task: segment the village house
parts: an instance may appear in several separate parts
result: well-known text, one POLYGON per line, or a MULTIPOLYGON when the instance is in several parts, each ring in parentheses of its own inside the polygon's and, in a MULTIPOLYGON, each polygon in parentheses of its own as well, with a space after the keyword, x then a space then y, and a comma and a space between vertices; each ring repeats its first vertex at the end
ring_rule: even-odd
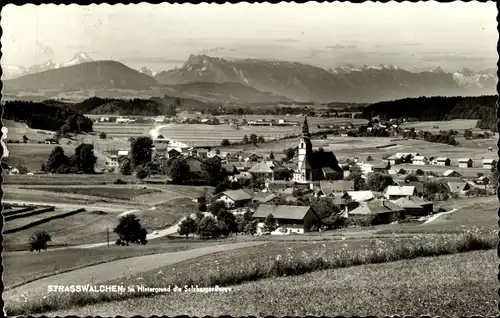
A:
POLYGON ((395 154, 387 158, 387 162, 392 166, 400 164, 403 162, 401 156, 399 156, 395 154))
POLYGON ((352 201, 357 202, 359 203, 368 201, 374 199, 376 196, 374 192, 373 191, 363 190, 361 191, 347 191, 347 193, 352 201))
POLYGON ((460 179, 456 179, 452 180, 444 180, 445 185, 448 187, 451 193, 462 194, 466 192, 466 191, 470 189, 470 185, 467 182, 460 179))
POLYGON ((403 197, 409 197, 415 195, 415 187, 413 186, 388 186, 384 194, 384 197, 390 200, 396 200, 403 197))
POLYGON ((302 128, 302 136, 299 142, 298 153, 298 167, 293 176, 293 181, 300 183, 309 183, 312 181, 316 181, 328 179, 332 180, 335 179, 343 179, 343 171, 339 165, 337 160, 333 152, 319 151, 313 151, 311 140, 306 116, 302 128))
POLYGON ((459 159, 458 160, 458 167, 461 168, 471 168, 473 166, 473 162, 472 159, 468 158, 461 158, 459 159))
POLYGON ((265 204, 274 205, 278 204, 281 200, 281 197, 280 197, 273 193, 265 192, 260 192, 256 194, 255 194, 251 202, 265 204))
POLYGON ((490 170, 495 167, 497 163, 495 159, 483 159, 482 162, 482 167, 485 169, 490 169, 490 170))
POLYGON ((212 197, 211 203, 218 201, 224 202, 227 208, 235 208, 242 207, 246 205, 251 202, 252 196, 246 191, 242 189, 237 190, 230 190, 222 192, 212 197))
POLYGON ((451 162, 451 160, 449 158, 445 157, 438 157, 431 161, 433 165, 444 166, 450 166, 451 162))
POLYGON ((348 212, 348 218, 355 220, 363 220, 368 221, 370 225, 383 224, 388 224, 392 222, 405 217, 405 209, 395 204, 388 200, 381 199, 377 199, 371 201, 362 203, 356 208, 348 212))
POLYGON ((342 194, 348 191, 354 191, 354 180, 339 180, 334 182, 326 181, 320 181, 319 185, 319 189, 316 191, 315 196, 318 197, 327 197, 331 196, 335 194, 342 194))
POLYGON ((208 158, 208 150, 206 149, 200 148, 202 149, 197 149, 196 152, 198 158, 203 160, 208 158))
POLYGON ((415 156, 414 158, 413 156, 412 163, 414 165, 427 165, 429 162, 428 158, 424 156, 415 156))
POLYGON ((108 158, 110 159, 106 161, 106 166, 110 168, 118 167, 119 165, 118 155, 112 155, 108 158))
POLYGON ((229 176, 231 176, 239 173, 239 172, 235 165, 230 163, 226 163, 228 164, 222 164, 222 169, 224 169, 229 176))
POLYGON ((249 171, 252 175, 255 178, 262 178, 265 180, 274 180, 274 172, 265 162, 262 162, 255 164, 249 171))
POLYGON ((444 176, 442 177, 453 178, 458 178, 463 176, 458 172, 452 169, 450 169, 446 171, 442 174, 444 176))
POLYGON ((298 234, 302 234, 308 230, 312 225, 321 226, 321 220, 314 210, 308 206, 277 205, 279 206, 262 204, 255 210, 252 217, 258 221, 258 233, 262 233, 264 222, 268 215, 270 214, 274 217, 278 224, 278 229, 270 234, 283 234, 285 235, 294 233, 298 234))
POLYGON ((386 163, 375 163, 374 165, 373 163, 372 170, 373 172, 384 173, 388 170, 388 164, 386 163))
MULTIPOLYGON (((405 215, 408 216, 424 216, 429 214, 429 208, 425 209, 419 202, 424 202, 421 204, 426 204, 426 206, 429 206, 427 201, 422 200, 422 199, 418 202, 414 199, 415 197, 407 197, 403 198, 400 198, 396 200, 390 201, 399 206, 406 210, 405 211, 405 215)), ((432 208, 431 210, 430 212, 432 212, 432 208)))
POLYGON ((171 150, 167 150, 167 158, 170 159, 179 157, 181 155, 181 151, 174 148, 169 149, 171 150))
POLYGON ((244 158, 245 163, 246 162, 249 162, 254 163, 252 162, 257 162, 263 159, 263 157, 256 154, 251 154, 244 158))

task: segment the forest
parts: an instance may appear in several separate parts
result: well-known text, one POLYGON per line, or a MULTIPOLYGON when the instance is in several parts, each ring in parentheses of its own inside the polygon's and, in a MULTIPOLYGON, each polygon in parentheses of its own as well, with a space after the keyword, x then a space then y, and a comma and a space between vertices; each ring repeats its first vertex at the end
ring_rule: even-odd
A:
POLYGON ((489 96, 467 97, 441 97, 443 96, 431 97, 408 98, 397 100, 380 102, 369 105, 363 110, 362 117, 368 119, 379 115, 381 119, 387 120, 391 118, 404 118, 422 121, 443 121, 457 119, 478 119, 477 128, 488 129, 496 131, 497 118, 495 108, 498 96, 490 95, 489 96))

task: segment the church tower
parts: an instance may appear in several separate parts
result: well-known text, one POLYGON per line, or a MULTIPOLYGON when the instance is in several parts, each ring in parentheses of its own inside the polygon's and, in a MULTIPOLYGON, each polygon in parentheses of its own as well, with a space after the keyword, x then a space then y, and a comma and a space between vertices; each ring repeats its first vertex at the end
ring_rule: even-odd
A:
POLYGON ((307 161, 308 159, 308 154, 312 153, 312 144, 310 139, 311 135, 310 135, 307 121, 307 117, 305 117, 302 127, 302 136, 299 142, 298 151, 298 168, 297 175, 293 177, 297 181, 307 181, 308 173, 308 168, 309 166, 307 161))

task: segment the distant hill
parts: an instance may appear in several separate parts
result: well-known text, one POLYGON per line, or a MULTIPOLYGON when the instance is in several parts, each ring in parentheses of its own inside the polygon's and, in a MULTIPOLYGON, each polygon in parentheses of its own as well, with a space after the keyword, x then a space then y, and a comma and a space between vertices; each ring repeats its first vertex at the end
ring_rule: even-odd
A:
POLYGON ((236 103, 240 104, 251 103, 263 103, 286 102, 293 102, 293 100, 283 96, 278 96, 271 93, 260 91, 250 86, 235 82, 214 83, 212 82, 197 82, 195 83, 191 83, 165 86, 164 89, 171 90, 171 94, 178 96, 188 97, 206 101, 215 102, 236 103))
POLYGON ((94 62, 86 62, 70 66, 44 71, 39 73, 22 76, 18 78, 4 81, 4 88, 5 92, 26 91, 52 90, 65 91, 75 91, 85 89, 137 89, 135 90, 148 89, 159 84, 153 78, 130 68, 119 62, 113 61, 96 61, 94 62))
POLYGON ((489 71, 478 73, 459 71, 455 73, 447 73, 439 70, 415 73, 393 66, 368 66, 360 68, 348 67, 341 67, 328 70, 319 67, 293 62, 247 59, 231 60, 203 55, 191 55, 184 65, 180 68, 158 73, 154 78, 160 83, 170 85, 189 84, 202 82, 207 83, 239 83, 266 92, 300 102, 316 101, 321 102, 332 102, 336 101, 351 102, 369 102, 410 97, 442 95, 446 96, 455 95, 470 95, 491 94, 495 93, 496 73, 489 71))
POLYGON ((496 131, 497 118, 496 113, 496 104, 498 96, 492 96, 464 97, 430 97, 408 98, 392 101, 385 101, 369 105, 363 110, 362 117, 368 119, 372 117, 379 116, 386 119, 393 118, 402 118, 402 117, 428 121, 436 121, 458 119, 479 119, 477 126, 478 128, 489 129, 496 131))

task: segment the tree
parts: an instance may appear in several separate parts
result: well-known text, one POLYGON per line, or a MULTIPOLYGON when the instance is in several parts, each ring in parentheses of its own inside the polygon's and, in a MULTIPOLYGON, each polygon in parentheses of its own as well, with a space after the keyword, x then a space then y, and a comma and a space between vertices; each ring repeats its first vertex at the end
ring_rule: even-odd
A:
POLYGON ((75 149, 75 153, 70 159, 71 165, 75 167, 79 171, 89 174, 94 173, 94 168, 98 158, 94 154, 94 146, 91 144, 81 144, 75 149))
POLYGON ((279 167, 274 170, 274 179, 277 180, 286 180, 288 181, 292 176, 292 174, 290 170, 284 167, 279 167))
POLYGON ((29 242, 28 243, 30 252, 35 251, 39 252, 42 250, 47 250, 47 243, 51 241, 51 236, 46 231, 42 231, 38 230, 29 238, 29 242))
POLYGON ((274 160, 275 158, 274 153, 271 151, 269 155, 269 159, 271 160, 274 160))
POLYGON ((312 209, 316 212, 318 216, 322 219, 329 217, 332 213, 336 212, 336 213, 340 212, 339 208, 334 204, 333 200, 329 197, 325 197, 323 198, 312 198, 311 201, 310 205, 312 209))
POLYGON ((264 143, 265 141, 265 139, 262 135, 258 137, 258 142, 260 143, 264 143))
POLYGON ((489 179, 489 184, 494 188, 495 194, 497 191, 498 185, 498 181, 499 175, 495 165, 492 169, 491 175, 489 179))
POLYGON ((238 224, 236 218, 233 213, 230 212, 226 210, 222 210, 217 217, 219 219, 218 220, 222 221, 225 225, 230 234, 233 233, 238 233, 238 224))
POLYGON ((249 142, 248 136, 246 135, 245 134, 242 140, 243 145, 244 144, 248 144, 249 142))
POLYGON ((23 138, 23 143, 27 143, 28 139, 29 140, 27 136, 25 135, 23 135, 22 140, 23 138))
POLYGON ((200 222, 204 217, 205 216, 203 212, 205 211, 196 211, 195 216, 195 220, 198 225, 200 222))
POLYGON ((410 174, 406 176, 404 180, 408 183, 409 182, 414 182, 419 181, 418 177, 416 175, 410 174))
POLYGON ((144 165, 152 160, 152 154, 153 142, 150 137, 139 137, 131 142, 131 150, 130 152, 132 169, 140 165, 144 165))
POLYGON ((210 206, 209 211, 216 217, 218 217, 224 213, 227 212, 226 204, 222 201, 214 201, 210 206))
POLYGON ((206 203, 201 202, 199 203, 198 204, 198 211, 202 212, 206 212, 207 211, 207 207, 206 203))
POLYGON ((353 164, 350 168, 350 173, 347 179, 349 180, 353 180, 354 182, 354 191, 358 191, 364 188, 365 182, 362 176, 362 172, 361 168, 357 165, 353 164))
POLYGON ((214 194, 218 194, 227 190, 228 190, 230 185, 229 180, 226 179, 224 180, 216 186, 214 190, 214 194))
POLYGON ((417 176, 421 176, 425 175, 425 172, 421 169, 417 169, 415 172, 415 173, 417 176))
POLYGON ((129 246, 129 243, 134 243, 144 245, 147 243, 146 234, 147 236, 147 231, 141 225, 139 219, 138 220, 134 214, 129 214, 124 216, 119 219, 119 224, 115 227, 114 232, 118 235, 121 242, 124 242, 125 246, 129 246))
POLYGON ((250 135, 250 143, 254 144, 258 142, 258 138, 256 134, 255 135, 254 133, 250 135))
POLYGON ((398 173, 403 175, 406 174, 406 170, 402 168, 398 171, 398 173))
POLYGON ((207 181, 209 185, 214 186, 218 184, 224 180, 226 176, 226 170, 222 168, 221 160, 218 156, 216 157, 209 158, 205 160, 204 160, 202 164, 202 168, 205 172, 207 177, 207 181))
POLYGON ((172 178, 172 182, 175 184, 182 184, 186 182, 189 178, 190 170, 190 168, 185 159, 181 157, 177 158, 176 158, 172 161, 168 170, 168 175, 172 178))
POLYGON ((277 222, 272 214, 269 214, 266 218, 264 222, 264 231, 269 233, 275 231, 277 228, 278 227, 277 222))
POLYGON ((107 134, 105 132, 101 132, 99 135, 99 138, 102 139, 106 139, 107 138, 107 134))
POLYGON ((287 160, 288 161, 292 160, 294 158, 295 154, 295 149, 293 148, 286 148, 288 149, 284 149, 284 153, 287 160))
POLYGON ((374 173, 370 173, 368 176, 367 181, 367 185, 370 190, 377 192, 382 192, 389 186, 394 184, 393 177, 388 174, 384 174, 376 172, 374 173))
POLYGON ((367 156, 366 161, 368 162, 373 161, 373 158, 371 156, 367 156))
POLYGON ((128 158, 126 158, 121 162, 120 169, 121 174, 126 175, 131 175, 132 173, 131 160, 128 158))
POLYGON ((214 217, 210 216, 206 216, 199 222, 197 231, 200 236, 202 239, 206 239, 214 237, 217 237, 218 233, 218 224, 214 217))
POLYGON ((466 129, 464 132, 464 137, 467 138, 472 138, 473 136, 473 134, 471 130, 470 129, 466 129))
POLYGON ((140 168, 136 173, 136 177, 142 181, 144 179, 149 176, 149 170, 144 168, 140 168))
POLYGON ((63 165, 68 165, 69 163, 69 159, 64 153, 64 151, 62 147, 58 146, 56 146, 52 151, 45 166, 45 171, 55 173, 58 168, 63 165))
POLYGON ((229 140, 227 139, 223 139, 221 142, 221 146, 229 146, 231 144, 229 140))
POLYGON ((256 220, 251 220, 247 222, 246 223, 244 227, 244 233, 247 234, 254 236, 257 232, 257 227, 258 221, 256 220))
POLYGON ((178 233, 181 235, 185 235, 187 239, 189 234, 194 234, 197 230, 197 221, 190 216, 186 216, 181 222, 179 226, 178 233))

